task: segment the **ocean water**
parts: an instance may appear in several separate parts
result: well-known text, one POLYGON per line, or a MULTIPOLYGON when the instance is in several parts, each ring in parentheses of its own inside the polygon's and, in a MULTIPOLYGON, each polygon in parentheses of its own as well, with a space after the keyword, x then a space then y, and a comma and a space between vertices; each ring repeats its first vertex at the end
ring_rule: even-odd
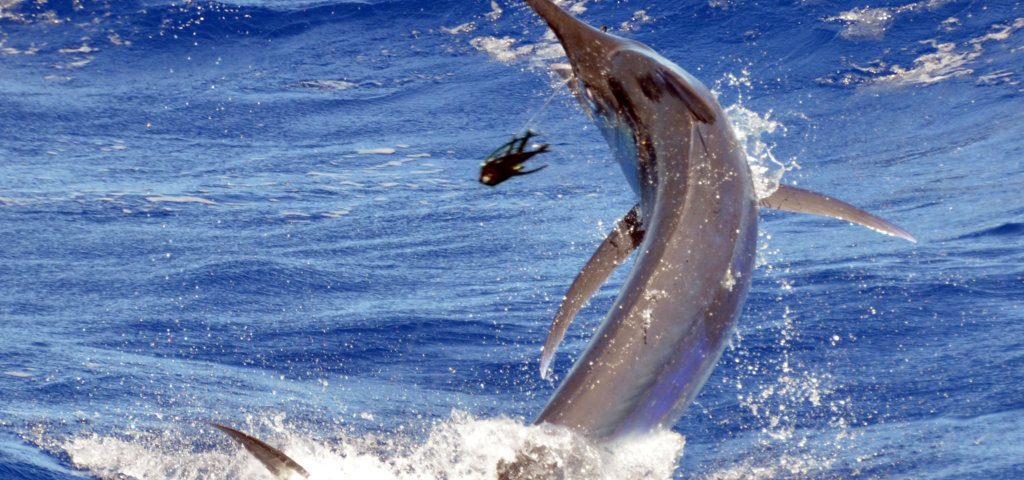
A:
POLYGON ((317 478, 494 478, 496 462, 530 446, 547 445, 573 478, 1023 478, 1024 468, 1024 7, 1021 1, 565 1, 586 21, 647 43, 714 88, 762 177, 818 190, 878 213, 916 234, 918 245, 831 220, 764 211, 756 276, 736 335, 700 396, 673 429, 626 445, 593 445, 556 428, 527 427, 603 318, 625 277, 623 267, 579 315, 555 361, 555 381, 540 380, 537 358, 547 327, 569 283, 611 226, 635 201, 599 134, 547 70, 562 54, 540 21, 518 0, 334 1, 0 0, 0 479, 142 478, 269 478, 262 467, 207 423, 222 422, 250 431, 291 455, 317 478), (532 161, 550 168, 490 189, 475 182, 482 157, 528 124, 553 151, 532 161))

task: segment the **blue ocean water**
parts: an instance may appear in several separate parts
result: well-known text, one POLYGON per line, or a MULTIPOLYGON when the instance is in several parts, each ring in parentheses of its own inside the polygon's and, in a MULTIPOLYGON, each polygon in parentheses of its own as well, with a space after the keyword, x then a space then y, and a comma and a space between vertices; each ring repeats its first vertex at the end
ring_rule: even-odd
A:
POLYGON ((1021 478, 1024 474, 1024 11, 1022 1, 563 1, 585 20, 649 44, 715 89, 762 175, 836 196, 886 217, 917 235, 916 246, 837 221, 765 211, 756 277, 735 337, 701 395, 673 431, 614 451, 526 425, 541 408, 611 304, 627 270, 618 272, 577 319, 555 361, 555 382, 538 378, 539 349, 563 292, 610 227, 635 201, 599 134, 548 72, 549 63, 563 61, 545 27, 520 1, 334 1, 0 0, 0 478, 261 478, 261 467, 207 424, 212 420, 244 428, 283 448, 318 478, 493 478, 495 464, 525 444, 544 444, 561 452, 564 463, 597 466, 580 478, 1021 478), (529 123, 554 150, 536 160, 550 168, 488 189, 475 181, 481 158, 529 123))

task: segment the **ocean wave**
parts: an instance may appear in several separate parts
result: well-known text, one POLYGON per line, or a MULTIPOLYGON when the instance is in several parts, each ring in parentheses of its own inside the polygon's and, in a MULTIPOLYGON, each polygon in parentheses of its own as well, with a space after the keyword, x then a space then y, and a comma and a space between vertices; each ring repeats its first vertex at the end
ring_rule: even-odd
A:
POLYGON ((1008 222, 997 226, 980 230, 966 234, 956 238, 958 240, 967 239, 971 239, 994 236, 997 237, 1011 236, 1024 236, 1024 223, 1018 222, 1008 222))
MULTIPOLYGON (((67 55, 92 53, 105 47, 142 48, 160 47, 165 44, 191 44, 197 41, 222 41, 226 39, 280 38, 299 34, 321 25, 383 15, 394 17, 419 14, 420 9, 417 1, 244 1, 222 2, 208 0, 162 1, 104 1, 76 2, 5 0, 0 8, 0 24, 7 24, 7 30, 0 33, 0 54, 6 55, 57 52, 67 55), (46 29, 46 41, 39 43, 37 33, 40 28, 46 29)), ((454 2, 451 8, 460 9, 459 2, 454 2)))
POLYGON ((205 297, 217 298, 219 302, 229 304, 234 300, 243 303, 254 297, 269 297, 264 301, 271 301, 274 295, 295 294, 318 292, 370 291, 374 290, 367 280, 361 279, 353 273, 342 274, 336 271, 329 271, 309 265, 262 259, 237 259, 202 265, 192 266, 180 274, 175 276, 178 284, 205 297))
MULTIPOLYGON (((1006 41, 1019 30, 1024 27, 1024 18, 1017 18, 1011 21, 992 25, 987 33, 969 39, 963 43, 941 41, 934 39, 923 40, 917 43, 927 46, 931 50, 921 54, 913 59, 910 66, 887 62, 879 59, 862 65, 848 64, 847 68, 825 77, 819 78, 818 82, 825 85, 852 86, 906 87, 920 85, 930 85, 955 78, 972 76, 975 72, 975 67, 985 52, 985 43, 1006 41)), ((997 78, 990 75, 977 80, 983 84, 1000 83, 997 78)), ((1004 80, 1008 73, 1003 71, 1000 75, 1004 80)))

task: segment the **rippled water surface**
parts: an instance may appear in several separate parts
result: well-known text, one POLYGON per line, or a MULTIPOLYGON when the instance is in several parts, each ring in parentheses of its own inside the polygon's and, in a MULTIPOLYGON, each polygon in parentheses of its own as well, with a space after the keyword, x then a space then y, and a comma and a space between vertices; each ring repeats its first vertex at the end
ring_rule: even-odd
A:
POLYGON ((555 383, 538 378, 539 351, 550 321, 569 283, 611 226, 635 202, 605 143, 547 69, 564 58, 553 39, 520 1, 333 1, 0 0, 0 478, 262 478, 262 467, 207 424, 216 420, 246 429, 281 447, 318 478, 494 478, 496 463, 527 447, 546 446, 575 478, 1022 478, 1024 472, 1024 10, 1021 1, 750 2, 744 1, 564 1, 580 18, 651 45, 714 89, 762 176, 835 195, 890 219, 918 235, 916 246, 833 220, 764 212, 757 274, 736 336, 698 399, 672 431, 614 447, 588 444, 559 429, 527 427, 586 344, 625 279, 619 271, 581 314, 555 360, 555 383), (475 182, 481 157, 529 123, 554 151, 535 160, 549 169, 490 189, 475 182))

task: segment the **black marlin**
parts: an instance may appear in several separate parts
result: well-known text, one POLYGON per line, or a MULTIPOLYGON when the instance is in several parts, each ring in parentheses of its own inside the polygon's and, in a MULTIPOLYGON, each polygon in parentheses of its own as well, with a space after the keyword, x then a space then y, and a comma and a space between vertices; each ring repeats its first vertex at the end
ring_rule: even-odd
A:
MULTIPOLYGON (((701 82, 642 43, 615 36, 581 22, 549 0, 526 0, 556 34, 568 57, 569 66, 560 70, 582 107, 600 129, 639 200, 620 221, 573 281, 550 329, 542 354, 541 373, 546 376, 552 356, 574 315, 615 269, 636 249, 637 259, 612 308, 590 343, 535 421, 566 426, 594 440, 608 440, 671 427, 698 393, 720 357, 737 320, 753 276, 759 207, 829 216, 864 225, 882 233, 913 241, 913 236, 889 222, 828 196, 784 185, 766 199, 757 199, 747 158, 715 97, 701 82)), ((241 432, 224 429, 281 479, 306 473, 286 455, 241 432)))

